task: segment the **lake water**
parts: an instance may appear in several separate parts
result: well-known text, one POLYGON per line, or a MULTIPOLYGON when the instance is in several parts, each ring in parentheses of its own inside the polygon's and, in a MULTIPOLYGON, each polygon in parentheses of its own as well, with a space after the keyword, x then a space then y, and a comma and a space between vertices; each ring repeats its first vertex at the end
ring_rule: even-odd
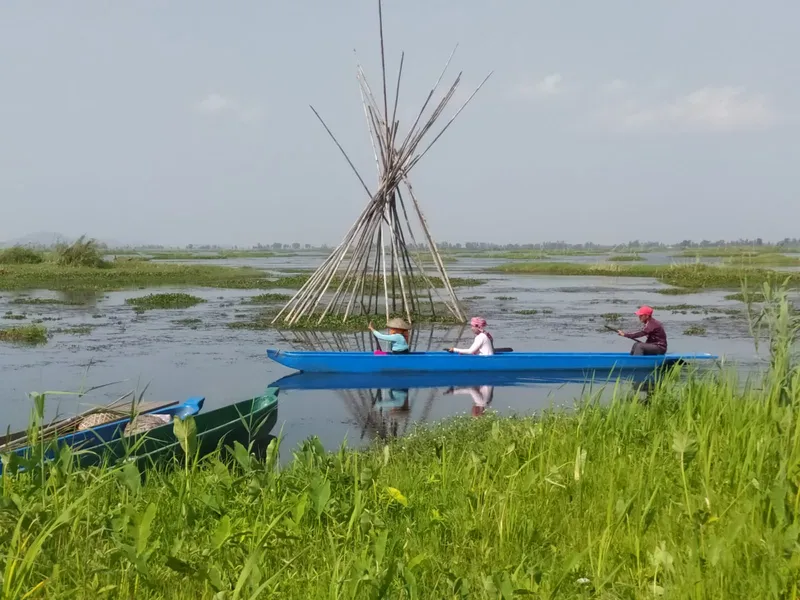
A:
MULTIPOLYGON (((241 303, 259 291, 185 288, 158 288, 158 292, 183 291, 205 298, 207 302, 185 310, 159 310, 136 314, 124 299, 154 292, 146 290, 105 293, 92 297, 85 306, 14 305, 11 301, 20 296, 64 297, 50 291, 0 292, 0 312, 26 313, 26 320, 1 322, 3 327, 43 319, 50 330, 91 326, 89 334, 55 333, 47 345, 31 348, 0 343, 0 428, 24 428, 30 411, 29 391, 74 391, 120 380, 79 400, 69 396, 52 396, 48 403, 48 417, 104 403, 134 389, 145 390, 145 400, 172 400, 200 394, 206 397, 204 411, 255 396, 275 381, 293 372, 265 358, 266 348, 308 349, 310 345, 363 344, 364 334, 312 335, 287 332, 232 329, 226 325, 258 312, 262 307, 241 303), (175 322, 184 319, 201 319, 195 328, 175 322)), ((519 351, 628 351, 632 342, 602 330, 606 315, 620 314, 620 320, 611 324, 628 329, 637 325, 633 312, 641 303, 659 306, 687 304, 703 306, 703 310, 657 311, 668 330, 671 352, 714 352, 748 370, 760 364, 744 319, 723 314, 726 309, 743 309, 743 304, 723 299, 729 291, 676 296, 656 293, 665 285, 646 278, 516 276, 484 275, 482 270, 506 260, 466 259, 447 265, 450 276, 470 276, 489 280, 484 286, 457 289, 459 297, 466 300, 471 312, 486 316, 498 346, 510 346, 519 351), (691 325, 703 325, 708 332, 703 337, 682 334, 691 325), (535 309, 537 314, 517 314, 535 309)), ((457 414, 481 414, 483 398, 466 389, 452 395, 446 386, 429 389, 409 389, 407 399, 395 390, 282 390, 275 434, 281 431, 289 448, 311 435, 317 435, 327 448, 335 448, 344 440, 357 445, 389 431, 401 434, 416 422, 432 422, 457 414)), ((553 404, 568 405, 586 389, 582 382, 531 382, 521 386, 495 387, 489 409, 505 413, 538 411, 553 404)), ((270 272, 316 267, 323 257, 295 257, 196 261, 201 264, 248 265, 270 272)), ((416 333, 416 349, 440 349, 458 342, 466 346, 472 334, 462 328, 422 329, 416 333)), ((578 257, 596 261, 598 257, 578 257)))

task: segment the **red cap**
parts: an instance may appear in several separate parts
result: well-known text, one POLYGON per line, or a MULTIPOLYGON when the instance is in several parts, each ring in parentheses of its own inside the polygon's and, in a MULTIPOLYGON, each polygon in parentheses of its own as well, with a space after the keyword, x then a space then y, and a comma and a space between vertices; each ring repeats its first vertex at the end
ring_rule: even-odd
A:
POLYGON ((640 316, 645 315, 651 316, 653 314, 653 310, 651 307, 647 306, 642 306, 635 312, 636 316, 640 316))

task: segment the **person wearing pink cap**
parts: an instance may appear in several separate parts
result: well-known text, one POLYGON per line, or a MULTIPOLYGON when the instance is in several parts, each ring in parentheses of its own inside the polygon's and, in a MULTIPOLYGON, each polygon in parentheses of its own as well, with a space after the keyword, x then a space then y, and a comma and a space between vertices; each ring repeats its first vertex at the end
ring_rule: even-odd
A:
POLYGON ((619 330, 618 335, 635 340, 646 336, 645 342, 635 341, 631 351, 631 355, 662 355, 667 353, 667 336, 664 328, 661 322, 653 318, 653 309, 648 306, 642 306, 635 313, 644 326, 641 330, 629 333, 619 330))
POLYGON ((471 328, 475 338, 472 345, 467 349, 457 348, 453 347, 447 351, 462 354, 494 355, 493 339, 490 333, 485 330, 487 323, 485 319, 481 317, 473 317, 470 322, 471 328))

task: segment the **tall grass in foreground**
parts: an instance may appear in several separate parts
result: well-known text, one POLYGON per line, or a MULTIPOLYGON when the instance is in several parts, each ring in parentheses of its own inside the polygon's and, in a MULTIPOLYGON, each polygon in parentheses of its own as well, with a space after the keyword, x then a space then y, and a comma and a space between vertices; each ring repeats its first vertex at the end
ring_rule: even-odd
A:
POLYGON ((340 598, 797 598, 800 575, 800 371, 791 358, 791 339, 779 336, 790 359, 787 370, 771 370, 763 379, 742 384, 731 371, 663 378, 644 403, 631 401, 621 387, 607 405, 587 395, 572 412, 549 410, 535 417, 455 419, 380 446, 327 454, 315 438, 301 444, 288 468, 278 470, 276 439, 261 461, 237 445, 229 458, 219 454, 140 472, 133 466, 73 471, 68 452, 52 465, 3 479, 0 500, 0 584, 4 598, 340 598))

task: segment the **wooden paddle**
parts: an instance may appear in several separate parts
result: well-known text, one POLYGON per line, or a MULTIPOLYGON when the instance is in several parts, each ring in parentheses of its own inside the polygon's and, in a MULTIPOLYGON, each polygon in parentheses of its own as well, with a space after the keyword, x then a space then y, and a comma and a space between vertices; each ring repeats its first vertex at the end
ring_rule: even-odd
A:
MULTIPOLYGON (((495 348, 494 350, 495 354, 502 353, 509 353, 513 352, 513 348, 507 347, 503 347, 505 348, 495 348)), ((449 352, 450 352, 450 348, 445 348, 444 351, 449 352)))

